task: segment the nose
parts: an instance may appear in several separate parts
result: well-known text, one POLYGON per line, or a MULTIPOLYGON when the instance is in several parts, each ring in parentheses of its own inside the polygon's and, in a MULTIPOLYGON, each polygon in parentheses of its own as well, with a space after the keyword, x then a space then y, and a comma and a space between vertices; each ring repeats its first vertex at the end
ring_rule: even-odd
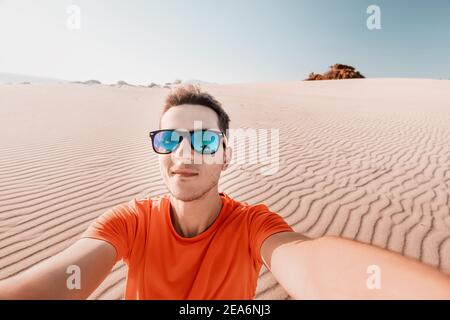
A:
POLYGON ((193 156, 193 152, 189 139, 185 137, 183 137, 181 142, 180 143, 180 144, 172 154, 172 158, 173 162, 190 164, 191 162, 192 164, 193 156))

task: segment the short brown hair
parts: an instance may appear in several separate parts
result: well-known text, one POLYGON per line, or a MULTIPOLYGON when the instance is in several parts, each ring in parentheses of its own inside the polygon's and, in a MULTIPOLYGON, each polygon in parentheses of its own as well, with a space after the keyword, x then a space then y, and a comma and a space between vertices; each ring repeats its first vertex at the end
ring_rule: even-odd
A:
POLYGON ((186 86, 181 86, 172 91, 167 97, 163 109, 161 116, 168 110, 173 107, 186 104, 187 105, 200 105, 211 109, 217 114, 218 118, 219 129, 226 135, 228 135, 228 132, 230 119, 228 115, 223 108, 220 102, 216 100, 213 96, 207 93, 202 91, 200 87, 193 85, 184 85, 186 86))

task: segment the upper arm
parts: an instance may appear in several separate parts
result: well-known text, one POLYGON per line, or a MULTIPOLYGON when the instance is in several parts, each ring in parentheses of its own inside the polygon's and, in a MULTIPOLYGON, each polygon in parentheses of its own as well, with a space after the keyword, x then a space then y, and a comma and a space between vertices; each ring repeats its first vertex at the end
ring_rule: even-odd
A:
POLYGON ((81 238, 91 238, 105 241, 112 245, 116 251, 116 262, 123 259, 126 260, 129 255, 134 242, 137 236, 138 224, 139 216, 136 202, 136 198, 126 203, 123 203, 109 209, 90 224, 86 231, 81 236, 81 238))
POLYGON ((290 243, 297 243, 309 240, 311 239, 299 233, 295 232, 281 232, 272 235, 265 239, 261 247, 261 257, 264 263, 269 270, 271 269, 272 259, 272 255, 274 251, 282 245, 290 243))
POLYGON ((293 232, 293 230, 282 217, 278 214, 269 210, 269 208, 265 205, 261 204, 251 208, 249 215, 248 213, 249 221, 249 238, 250 250, 252 257, 257 264, 264 263, 261 254, 261 248, 263 243, 272 236, 279 233, 293 232))
POLYGON ((92 293, 110 272, 115 263, 116 255, 116 251, 114 247, 107 242, 99 240, 86 238, 79 240, 69 247, 56 255, 32 267, 24 272, 1 283, 0 288, 0 296, 4 296, 12 299, 85 299, 92 293))

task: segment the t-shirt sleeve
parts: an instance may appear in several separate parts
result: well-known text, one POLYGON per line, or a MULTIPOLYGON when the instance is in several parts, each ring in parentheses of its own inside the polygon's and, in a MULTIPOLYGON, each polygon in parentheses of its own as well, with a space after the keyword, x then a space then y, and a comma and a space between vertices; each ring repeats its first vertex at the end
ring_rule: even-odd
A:
POLYGON ((272 235, 276 233, 283 232, 292 232, 294 231, 285 221, 281 216, 276 213, 270 211, 266 205, 258 205, 254 207, 251 216, 249 229, 251 234, 249 236, 251 253, 255 261, 256 261, 262 264, 263 263, 260 252, 261 246, 265 239, 272 235))
POLYGON ((116 262, 127 258, 132 247, 136 234, 138 220, 137 217, 137 209, 135 203, 135 198, 126 203, 123 203, 111 208, 105 212, 90 224, 86 231, 82 233, 81 238, 91 238, 105 241, 113 245, 116 250, 116 262))

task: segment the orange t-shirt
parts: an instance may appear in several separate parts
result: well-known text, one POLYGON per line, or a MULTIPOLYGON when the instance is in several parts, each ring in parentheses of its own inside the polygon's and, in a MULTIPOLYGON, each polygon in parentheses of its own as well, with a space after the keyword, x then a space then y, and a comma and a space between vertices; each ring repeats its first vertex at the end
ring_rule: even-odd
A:
POLYGON ((111 243, 117 251, 116 261, 123 259, 128 267, 128 272, 125 295, 126 299, 254 299, 258 276, 263 262, 260 255, 260 247, 266 238, 275 233, 294 230, 277 214, 272 212, 264 204, 252 205, 234 200, 225 193, 219 193, 223 204, 219 215, 210 227, 202 233, 192 238, 184 238, 175 231, 171 220, 169 195, 142 199, 135 198, 126 203, 118 205, 107 211, 91 224, 81 237, 100 239, 111 243))

